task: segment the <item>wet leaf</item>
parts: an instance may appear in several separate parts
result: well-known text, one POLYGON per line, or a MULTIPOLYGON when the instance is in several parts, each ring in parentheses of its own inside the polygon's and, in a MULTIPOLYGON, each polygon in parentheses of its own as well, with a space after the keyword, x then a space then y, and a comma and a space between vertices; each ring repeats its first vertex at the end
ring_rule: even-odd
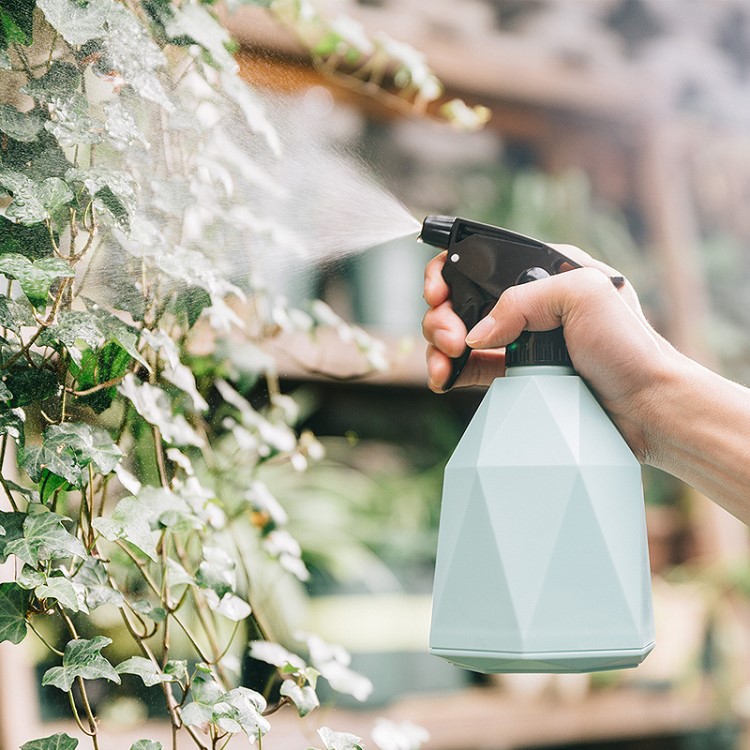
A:
POLYGON ((74 196, 64 181, 56 177, 49 177, 40 182, 36 182, 24 174, 10 169, 0 169, 0 188, 12 195, 12 201, 5 209, 4 213, 7 218, 24 225, 32 225, 49 219, 62 207, 73 200, 74 196))
POLYGON ((91 610, 103 605, 112 605, 118 607, 122 606, 124 599, 123 595, 110 584, 104 562, 98 559, 91 557, 86 559, 75 575, 74 581, 84 587, 86 605, 91 610))
POLYGON ((98 473, 105 474, 112 472, 122 456, 120 449, 115 445, 107 431, 85 423, 75 422, 65 422, 58 425, 52 425, 44 432, 44 445, 49 451, 53 451, 60 455, 67 452, 73 456, 78 466, 83 468, 92 463, 98 473))
POLYGON ((14 366, 5 377, 4 383, 13 395, 9 405, 12 409, 43 401, 58 394, 60 387, 56 375, 48 370, 40 369, 30 366, 18 367, 14 366))
POLYGON ((37 0, 37 6, 41 9, 51 26, 71 45, 76 46, 84 44, 93 39, 101 38, 105 32, 105 25, 110 12, 110 3, 94 2, 84 4, 78 3, 73 0, 37 0))
POLYGON ((20 90, 41 102, 49 102, 66 99, 77 91, 81 84, 82 76, 77 66, 70 63, 55 61, 44 75, 38 78, 32 79, 20 90))
POLYGON ((120 684, 121 679, 109 661, 100 653, 102 649, 112 643, 111 639, 100 635, 88 640, 84 639, 71 640, 66 646, 62 666, 48 669, 42 679, 42 686, 52 685, 66 692, 70 690, 75 679, 81 676, 84 680, 105 679, 120 684))
POLYGON ((0 132, 4 133, 12 139, 23 142, 32 142, 36 140, 39 132, 44 125, 44 119, 40 113, 36 111, 25 113, 20 112, 14 107, 8 105, 0 104, 0 132))
POLYGON ((74 92, 65 98, 55 98, 49 105, 51 119, 45 123, 44 127, 54 136, 61 146, 66 147, 82 144, 93 144, 101 142, 104 124, 96 118, 91 115, 87 98, 82 92, 74 92))
POLYGON ((14 441, 17 447, 21 452, 24 448, 25 436, 24 427, 25 415, 22 409, 18 408, 7 408, 3 406, 0 410, 0 435, 5 434, 9 435, 14 441))
POLYGON ((3 531, 0 534, 0 563, 4 563, 8 557, 5 551, 6 545, 23 537, 23 524, 28 514, 21 512, 8 512, 0 511, 0 527, 3 531))

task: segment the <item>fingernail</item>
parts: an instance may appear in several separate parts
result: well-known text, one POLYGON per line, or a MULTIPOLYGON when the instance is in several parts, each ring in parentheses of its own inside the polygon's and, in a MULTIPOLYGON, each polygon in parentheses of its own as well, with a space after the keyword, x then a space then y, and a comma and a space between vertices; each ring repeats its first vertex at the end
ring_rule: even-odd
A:
POLYGON ((491 316, 486 316, 472 328, 465 339, 466 343, 470 346, 480 342, 492 332, 495 326, 495 319, 491 316))
POLYGON ((622 276, 616 275, 618 276, 611 276, 610 279, 615 288, 619 290, 624 286, 625 282, 625 278, 622 276))

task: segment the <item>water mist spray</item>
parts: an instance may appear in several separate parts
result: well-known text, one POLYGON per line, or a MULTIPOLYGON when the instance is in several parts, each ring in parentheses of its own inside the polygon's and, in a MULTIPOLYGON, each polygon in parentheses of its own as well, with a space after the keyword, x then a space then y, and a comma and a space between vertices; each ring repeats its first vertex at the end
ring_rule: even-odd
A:
MULTIPOLYGON (((640 466, 620 434, 571 365, 561 328, 551 331, 525 333, 506 349, 506 377, 494 380, 445 469, 433 598, 430 651, 459 666, 481 672, 585 672, 638 666, 655 645, 649 562, 640 466)), ((450 288, 452 305, 469 330, 490 311, 506 288, 577 268, 578 264, 543 243, 497 227, 452 217, 429 216, 424 221, 420 240, 447 251, 443 275, 450 288)), ((448 387, 454 383, 471 353, 469 349, 454 361, 448 387)))

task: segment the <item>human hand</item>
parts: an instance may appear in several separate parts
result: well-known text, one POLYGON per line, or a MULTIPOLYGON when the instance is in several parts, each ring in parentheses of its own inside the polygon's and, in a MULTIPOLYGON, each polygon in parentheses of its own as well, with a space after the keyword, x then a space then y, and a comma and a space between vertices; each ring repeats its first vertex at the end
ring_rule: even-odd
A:
POLYGON ((673 349, 650 325, 644 316, 634 289, 616 270, 572 246, 553 246, 584 267, 508 289, 490 313, 469 332, 451 306, 448 287, 441 274, 447 253, 440 253, 426 266, 424 296, 430 307, 423 320, 423 333, 428 342, 427 358, 429 386, 439 393, 451 370, 450 359, 461 354, 466 344, 474 349, 456 385, 486 385, 504 373, 504 348, 526 330, 550 330, 562 325, 570 356, 576 370, 584 379, 613 419, 636 454, 644 461, 649 448, 648 405, 663 385, 675 354, 673 349))

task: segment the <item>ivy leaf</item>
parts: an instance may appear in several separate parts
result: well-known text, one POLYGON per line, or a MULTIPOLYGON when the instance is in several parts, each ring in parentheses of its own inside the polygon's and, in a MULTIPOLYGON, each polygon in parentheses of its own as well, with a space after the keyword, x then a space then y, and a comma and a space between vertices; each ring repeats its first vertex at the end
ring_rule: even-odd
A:
POLYGON ((48 370, 30 366, 12 367, 5 378, 4 382, 6 387, 10 390, 12 397, 8 404, 9 408, 16 409, 34 403, 39 403, 58 394, 60 387, 56 375, 48 370))
MULTIPOLYGON (((27 226, 13 223, 4 217, 0 216, 0 255, 11 253, 21 254, 32 260, 51 255, 53 251, 53 247, 48 229, 44 224, 38 224, 27 226)), ((4 297, 7 304, 14 301, 4 297)), ((27 325, 33 323, 32 319, 27 325)), ((16 327, 11 330, 18 330, 16 327)))
POLYGON ((40 599, 46 599, 50 598, 56 600, 60 605, 73 612, 77 612, 81 611, 88 614, 88 609, 83 599, 79 597, 79 591, 72 581, 62 576, 48 577, 46 583, 36 587, 35 592, 36 596, 40 599))
POLYGON ((201 725, 211 722, 213 715, 213 706, 225 693, 210 673, 199 669, 192 680, 190 691, 192 700, 182 709, 181 716, 184 724, 191 726, 201 725))
POLYGON ((38 78, 32 79, 20 90, 43 103, 66 99, 78 91, 82 81, 82 76, 77 66, 71 63, 55 61, 44 75, 38 78))
POLYGON ((23 525, 23 537, 7 544, 5 548, 5 555, 14 554, 30 566, 37 567, 39 563, 60 558, 79 557, 83 559, 87 557, 86 550, 80 540, 68 532, 63 525, 64 517, 49 511, 41 511, 35 514, 27 516, 23 525))
POLYGON ((19 29, 30 39, 32 35, 33 25, 33 12, 35 4, 34 0, 3 0, 0 4, 2 9, 12 20, 19 29))
POLYGON ((74 196, 64 181, 56 177, 49 177, 40 182, 36 182, 24 174, 10 169, 0 169, 0 187, 12 195, 13 199, 5 209, 4 213, 6 217, 20 224, 31 225, 50 219, 61 207, 72 201, 74 196))
POLYGON ((122 540, 131 543, 152 560, 157 561, 157 557, 154 536, 149 525, 148 519, 144 512, 143 504, 133 497, 126 497, 119 502, 109 518, 96 518, 93 523, 95 529, 103 536, 110 541, 122 540))
POLYGON ((0 642, 7 641, 17 644, 23 640, 27 632, 27 628, 25 619, 30 599, 30 594, 14 582, 0 583, 0 642))
POLYGON ((175 681, 174 675, 163 673, 160 668, 150 660, 145 657, 134 656, 119 664, 115 669, 118 674, 126 673, 135 675, 141 678, 146 687, 150 687, 158 684, 175 681))
POLYGON ((317 731, 327 750, 363 750, 361 738, 349 733, 336 732, 327 727, 322 727, 317 731))
POLYGON ((28 514, 21 512, 6 512, 0 511, 0 527, 3 531, 0 534, 0 563, 4 563, 8 557, 5 551, 5 546, 19 539, 23 538, 23 524, 28 514))
POLYGON ((91 610, 103 605, 112 605, 116 607, 122 606, 124 602, 124 596, 110 584, 104 563, 100 560, 89 556, 75 574, 74 581, 83 587, 87 607, 91 610))
MULTIPOLYGON (((31 35, 24 32, 4 8, 0 5, 0 45, 5 49, 11 44, 19 44, 27 46, 31 44, 31 35)), ((12 67, 8 57, 8 70, 12 67)))
POLYGON ((18 449, 23 452, 25 439, 24 426, 25 418, 25 414, 22 409, 18 408, 13 409, 5 408, 0 408, 0 435, 5 434, 9 435, 14 441, 18 449))
POLYGON ((30 566, 23 563, 21 570, 16 577, 16 583, 23 588, 27 590, 33 590, 45 583, 46 577, 45 573, 30 566))
POLYGON ((52 685, 64 691, 69 692, 75 679, 79 677, 86 680, 105 679, 120 684, 121 679, 109 661, 100 653, 102 649, 112 643, 111 639, 103 636, 97 636, 89 640, 83 639, 72 640, 66 645, 62 666, 49 668, 42 677, 42 686, 52 685))
POLYGON ((304 717, 320 705, 318 697, 315 691, 310 685, 300 686, 293 680, 287 679, 282 682, 280 689, 280 694, 290 699, 295 705, 298 711, 299 717, 304 717))
POLYGON ((161 743, 154 741, 144 739, 136 741, 131 747, 130 750, 163 750, 163 747, 161 743))
POLYGON ((232 593, 226 593, 220 598, 214 591, 209 589, 205 593, 206 599, 210 608, 215 612, 223 616, 232 621, 237 622, 247 619, 252 612, 251 606, 244 600, 232 593))
POLYGON ((137 124, 134 116, 131 112, 123 103, 120 97, 109 102, 105 108, 106 117, 105 122, 105 135, 110 143, 119 151, 139 144, 145 148, 149 148, 149 143, 137 124))
POLYGON ((270 723, 262 714, 266 707, 266 702, 262 695, 248 688, 240 687, 223 694, 213 706, 212 715, 212 722, 225 731, 232 733, 244 732, 249 738, 255 739, 267 733, 270 729, 270 723))
POLYGON ((47 737, 30 741, 22 745, 20 750, 75 750, 79 744, 79 740, 70 736, 65 733, 59 733, 47 737))
POLYGON ((158 427, 165 442, 179 446, 188 445, 202 447, 204 442, 181 414, 172 414, 169 398, 165 391, 158 387, 147 383, 139 383, 133 375, 127 375, 118 388, 121 394, 131 402, 138 413, 148 423, 158 427))
POLYGON ((186 681, 188 676, 187 665, 187 660, 169 660, 164 667, 165 674, 171 675, 175 681, 180 682, 186 681))
POLYGON ((0 132, 5 133, 9 137, 17 141, 26 142, 32 142, 37 140, 38 133, 44 125, 44 120, 39 112, 22 113, 14 107, 7 105, 0 105, 0 132))
POLYGON ((95 200, 95 206, 100 211, 105 210, 123 230, 128 231, 131 219, 136 209, 136 200, 135 183, 132 177, 126 172, 105 167, 93 167, 85 170, 72 168, 66 174, 66 181, 70 183, 75 182, 81 183, 95 200))
POLYGON ((75 364, 80 367, 83 359, 83 352, 79 345, 79 341, 91 348, 97 348, 103 339, 95 318, 88 311, 66 310, 59 314, 57 321, 55 325, 47 327, 40 338, 40 345, 54 346, 58 340, 64 345, 75 364))
POLYGON ((105 341, 116 342, 134 359, 149 370, 149 365, 138 350, 138 333, 136 329, 128 325, 115 315, 95 304, 88 304, 88 310, 95 317, 100 331, 105 341))
POLYGON ((53 451, 59 455, 69 453, 73 455, 77 465, 83 469, 92 463, 98 472, 105 475, 111 473, 122 457, 122 451, 115 445, 107 431, 85 423, 65 422, 58 425, 52 425, 44 432, 44 446, 49 451, 53 451))
MULTIPOLYGON (((50 481, 54 483, 54 489, 63 486, 62 479, 73 487, 82 488, 85 484, 86 479, 80 467, 73 456, 67 453, 59 454, 42 445, 25 449, 20 464, 31 480, 39 484, 43 492, 50 481), (59 478, 55 481, 53 477, 59 478)), ((50 496, 48 490, 44 495, 45 500, 50 496)))
POLYGON ((61 146, 68 147, 83 144, 93 144, 101 142, 104 124, 96 118, 91 115, 88 100, 83 93, 76 91, 66 97, 55 98, 49 104, 51 119, 44 124, 45 129, 53 135, 61 146))
POLYGON ((107 0, 101 4, 108 8, 107 31, 102 41, 104 54, 102 62, 94 68, 105 75, 115 70, 141 97, 154 102, 171 111, 175 108, 158 77, 158 71, 165 67, 166 61, 161 50, 135 16, 123 6, 111 0, 107 0))
POLYGON ((203 550, 203 559, 195 575, 195 580, 199 587, 209 589, 215 592, 219 598, 228 593, 233 593, 236 585, 235 562, 224 550, 218 547, 205 546, 203 550))
POLYGON ((110 7, 108 3, 92 2, 84 5, 70 0, 38 0, 37 5, 42 11, 50 24, 63 38, 69 44, 73 46, 82 45, 91 40, 101 38, 105 32, 105 24, 109 15, 110 7))
POLYGON ((226 29, 202 6, 193 4, 188 4, 173 9, 173 14, 166 22, 166 32, 172 38, 187 36, 203 47, 210 55, 217 67, 233 72, 237 70, 238 65, 228 50, 228 46, 232 41, 226 29))
POLYGON ((18 280, 24 293, 31 303, 37 308, 42 307, 46 304, 51 285, 59 278, 74 277, 76 273, 67 262, 58 258, 50 257, 32 261, 20 254, 8 253, 0 257, 0 274, 18 280))

